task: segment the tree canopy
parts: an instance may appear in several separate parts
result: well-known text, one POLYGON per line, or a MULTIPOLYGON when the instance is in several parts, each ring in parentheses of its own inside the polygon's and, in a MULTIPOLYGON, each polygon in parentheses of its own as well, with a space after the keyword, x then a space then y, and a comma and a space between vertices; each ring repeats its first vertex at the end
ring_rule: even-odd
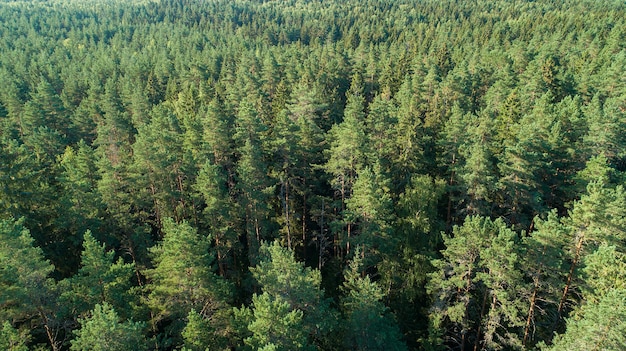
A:
POLYGON ((520 350, 619 349, 624 343, 624 312, 626 216, 626 3, 616 0, 457 1, 453 0, 260 0, 115 0, 0 0, 0 348, 10 350, 343 350, 520 350))

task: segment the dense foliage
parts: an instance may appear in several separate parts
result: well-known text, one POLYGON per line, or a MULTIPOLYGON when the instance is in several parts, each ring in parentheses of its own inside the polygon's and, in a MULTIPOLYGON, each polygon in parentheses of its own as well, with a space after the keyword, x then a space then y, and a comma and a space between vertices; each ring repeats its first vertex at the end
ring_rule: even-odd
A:
POLYGON ((559 0, 516 1, 390 0, 291 0, 1 1, 0 13, 0 348, 7 350, 341 350, 562 350, 585 349, 620 350, 626 341, 626 108, 626 6, 623 1, 559 0))

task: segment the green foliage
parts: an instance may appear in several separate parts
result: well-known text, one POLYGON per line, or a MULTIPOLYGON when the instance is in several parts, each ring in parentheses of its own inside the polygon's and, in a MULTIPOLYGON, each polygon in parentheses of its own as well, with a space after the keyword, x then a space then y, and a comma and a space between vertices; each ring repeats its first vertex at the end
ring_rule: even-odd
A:
POLYGON ((191 310, 199 311, 202 316, 210 316, 215 324, 223 326, 227 317, 223 312, 230 295, 230 286, 213 272, 213 258, 208 237, 200 236, 195 229, 186 222, 178 224, 171 219, 165 219, 162 224, 165 232, 162 242, 150 250, 155 267, 144 272, 151 281, 146 287, 148 294, 146 302, 153 312, 153 323, 163 322, 169 324, 168 335, 178 338, 179 334, 184 328, 183 319, 187 317, 191 310))
POLYGON ((15 319, 28 319, 33 317, 46 301, 49 295, 53 295, 54 281, 49 277, 54 268, 44 257, 41 249, 33 246, 33 240, 28 230, 22 226, 23 221, 4 220, 0 222, 0 231, 2 246, 0 246, 0 260, 2 268, 0 298, 2 309, 2 320, 15 319))
POLYGON ((561 350, 579 350, 583 349, 594 350, 621 350, 626 342, 626 326, 624 322, 626 310, 626 291, 623 289, 614 289, 609 291, 598 302, 591 302, 583 307, 580 316, 569 319, 567 325, 567 332, 561 335, 555 339, 553 346, 542 348, 546 350, 556 351, 561 350))
POLYGON ((131 281, 135 273, 135 268, 133 264, 126 264, 120 257, 115 263, 115 251, 106 252, 104 244, 100 244, 93 236, 89 230, 84 234, 83 249, 81 256, 81 267, 75 276, 63 282, 65 287, 61 297, 67 307, 71 306, 71 315, 82 316, 94 308, 96 304, 108 303, 111 307, 121 311, 122 315, 127 317, 133 315, 133 308, 136 303, 135 292, 131 281))
POLYGON ((46 331, 48 340, 54 351, 59 349, 61 343, 56 334, 60 328, 59 322, 56 318, 57 291, 55 281, 49 277, 55 268, 44 257, 41 248, 33 246, 33 240, 28 230, 22 226, 23 220, 0 220, 0 264, 2 268, 0 275, 0 319, 4 320, 27 321, 37 321, 46 331))
POLYGON ((620 285, 624 234, 625 124, 626 8, 621 1, 474 1, 431 0, 303 1, 93 1, 3 1, 0 7, 0 218, 10 238, 2 242, 0 317, 29 338, 29 348, 66 348, 73 331, 96 305, 107 303, 124 319, 149 320, 155 349, 189 348, 319 349, 366 348, 379 339, 345 341, 331 305, 342 306, 346 329, 358 334, 357 319, 393 324, 393 314, 408 349, 530 349, 576 329, 620 285), (349 300, 342 276, 359 245, 363 267, 350 290, 369 307, 357 310, 349 300), (231 297, 248 308, 228 309, 231 297))
POLYGON ((187 323, 182 332, 182 336, 184 341, 184 347, 183 349, 191 351, 220 350, 226 349, 227 343, 225 332, 229 331, 228 326, 219 326, 221 330, 216 330, 215 326, 211 324, 210 320, 206 319, 199 313, 192 309, 187 316, 187 323))
POLYGON ((109 304, 105 303, 101 305, 97 304, 89 317, 80 320, 81 328, 75 332, 76 336, 74 340, 71 341, 71 351, 115 351, 130 350, 135 351, 148 350, 148 345, 145 337, 143 333, 145 327, 144 323, 131 321, 121 322, 115 310, 109 304))
MULTIPOLYGON (((336 326, 336 314, 330 306, 330 300, 324 297, 324 293, 321 289, 321 276, 319 271, 304 267, 302 263, 295 261, 293 251, 282 247, 277 242, 262 245, 260 252, 260 263, 255 267, 250 268, 254 277, 259 283, 264 293, 256 298, 265 309, 278 309, 291 324, 298 320, 305 336, 308 336, 309 343, 318 344, 323 343, 336 326)), ((256 314, 256 307, 253 312, 258 324, 267 323, 257 320, 263 316, 268 316, 263 312, 256 314)))
POLYGON ((315 348, 308 344, 307 337, 306 328, 303 322, 303 311, 299 309, 293 309, 289 302, 284 300, 280 297, 273 297, 266 293, 253 296, 253 301, 252 320, 247 327, 252 335, 244 340, 245 344, 249 346, 252 350, 292 350, 296 349, 301 350, 314 350, 315 348))
POLYGON ((382 301, 385 296, 381 288, 377 283, 370 280, 369 276, 362 277, 362 264, 361 251, 356 249, 354 258, 345 273, 345 281, 342 288, 345 295, 342 300, 342 304, 347 323, 345 327, 344 347, 353 350, 407 350, 406 345, 401 341, 402 336, 392 315, 382 301))
POLYGON ((18 331, 8 322, 5 321, 2 326, 2 328, 0 331, 0 346, 3 350, 10 351, 29 351, 27 344, 29 340, 27 331, 25 330, 18 331))
POLYGON ((437 348, 444 344, 444 340, 449 340, 450 345, 483 345, 490 349, 501 349, 507 347, 519 347, 521 343, 516 334, 516 328, 523 326, 522 317, 523 293, 526 288, 519 268, 515 242, 516 234, 506 226, 502 220, 491 221, 491 219, 476 216, 467 218, 463 225, 454 227, 453 236, 443 236, 447 248, 442 252, 443 258, 432 262, 437 270, 432 273, 428 288, 435 300, 431 313, 431 328, 435 329, 429 342, 431 348, 437 348))

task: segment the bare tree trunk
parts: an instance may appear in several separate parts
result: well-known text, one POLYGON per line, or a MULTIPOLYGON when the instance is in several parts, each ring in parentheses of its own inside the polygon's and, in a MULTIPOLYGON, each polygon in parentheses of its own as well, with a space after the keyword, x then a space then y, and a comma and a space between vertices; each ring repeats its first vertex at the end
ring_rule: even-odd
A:
POLYGON ((478 326, 475 339, 474 346, 473 350, 476 351, 478 350, 478 348, 480 340, 480 336, 482 324, 482 320, 484 316, 486 305, 488 295, 488 291, 485 291, 483 298, 483 302, 482 303, 480 317, 478 321, 478 326))
POLYGON ((44 327, 46 334, 51 346, 53 351, 60 351, 61 343, 57 340, 57 336, 58 330, 54 330, 51 326, 51 322, 45 312, 40 308, 38 308, 38 312, 44 323, 44 327))
POLYGON ((325 239, 324 232, 324 199, 322 198, 320 226, 320 231, 318 243, 319 247, 318 258, 318 269, 321 270, 323 263, 322 264, 323 257, 324 243, 325 239))
POLYGON ((220 245, 220 236, 216 234, 215 241, 216 249, 217 259, 219 274, 220 276, 225 277, 225 270, 224 266, 223 257, 220 245))
POLYGON ((290 250, 292 249, 291 238, 290 224, 289 209, 289 188, 288 181, 283 181, 281 185, 281 199, 283 203, 284 212, 287 232, 287 245, 290 250))
POLYGON ((570 267, 569 273, 559 304, 556 317, 554 322, 552 328, 550 335, 553 335, 555 331, 562 316, 562 312, 566 301, 568 293, 571 287, 574 273, 578 263, 582 249, 585 236, 584 231, 576 244, 576 249, 575 253, 574 258, 570 267))
POLYGON ((538 282, 538 278, 536 278, 535 281, 533 292, 531 298, 529 310, 524 332, 524 334, 522 344, 524 346, 526 346, 528 339, 530 327, 534 316, 534 312, 536 301, 536 297, 538 289, 539 284, 538 282))
POLYGON ((302 219, 302 237, 303 253, 302 257, 305 262, 306 262, 307 251, 306 230, 306 199, 307 201, 306 194, 306 179, 304 179, 303 182, 303 192, 302 219))

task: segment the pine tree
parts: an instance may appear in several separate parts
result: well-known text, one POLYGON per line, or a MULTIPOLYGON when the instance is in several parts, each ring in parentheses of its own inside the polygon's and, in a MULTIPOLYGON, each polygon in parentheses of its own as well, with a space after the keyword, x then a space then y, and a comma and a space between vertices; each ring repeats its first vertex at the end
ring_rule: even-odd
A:
POLYGON ((267 292, 260 295, 254 295, 252 299, 253 310, 243 310, 235 313, 240 315, 240 320, 244 314, 248 314, 249 323, 247 327, 251 335, 244 340, 245 344, 252 350, 308 350, 312 350, 316 349, 309 344, 303 323, 303 311, 297 309, 293 309, 288 302, 279 297, 271 297, 267 292))
POLYGON ((184 327, 184 320, 192 309, 197 310, 203 316, 213 318, 214 323, 223 323, 225 309, 230 293, 230 289, 227 283, 213 273, 212 262, 213 258, 210 249, 210 237, 202 236, 186 221, 179 224, 168 218, 163 220, 162 226, 165 234, 161 243, 150 249, 155 268, 145 271, 146 276, 150 279, 150 284, 146 286, 148 293, 147 304, 153 312, 153 324, 163 323, 167 326, 166 331, 166 337, 173 337, 175 342, 179 342, 180 333, 184 327))
POLYGON ((22 130, 28 133, 32 133, 36 128, 45 126, 53 130, 55 130, 64 134, 68 132, 68 122, 67 113, 62 101, 52 85, 43 77, 32 94, 32 99, 24 105, 22 130))
POLYGON ((554 319, 553 330, 557 329, 564 314, 569 309, 570 297, 573 291, 580 283, 579 268, 588 252, 590 247, 592 248, 602 244, 613 245, 619 245, 626 237, 625 225, 626 215, 623 211, 626 207, 626 199, 623 188, 619 186, 613 189, 605 187, 602 182, 592 182, 587 187, 587 194, 581 197, 579 201, 575 202, 569 216, 563 220, 569 240, 566 246, 569 269, 560 297, 556 315, 554 319))
POLYGON ((148 345, 143 332, 145 328, 144 323, 131 321, 121 322, 119 317, 114 309, 106 303, 102 304, 97 304, 93 310, 91 316, 80 320, 81 328, 75 331, 76 337, 71 343, 71 351, 135 351, 148 350, 148 345))
POLYGON ((236 168, 237 178, 237 189, 241 197, 241 202, 245 216, 245 226, 248 254, 248 258, 251 263, 256 262, 260 242, 268 237, 270 223, 268 219, 270 196, 274 191, 267 173, 262 136, 262 132, 266 131, 266 126, 262 123, 254 106, 247 100, 243 100, 239 106, 234 137, 239 155, 238 163, 236 168))
POLYGON ((584 306, 581 312, 581 317, 568 319, 567 324, 567 331, 555 339, 552 347, 542 347, 543 350, 557 351, 574 350, 602 350, 613 351, 622 350, 626 342, 626 290, 622 289, 613 289, 606 293, 599 301, 590 303, 584 306))
MULTIPOLYGON (((296 261, 293 251, 282 247, 276 242, 272 244, 264 244, 260 251, 260 263, 255 267, 251 268, 251 272, 262 288, 263 294, 255 297, 256 301, 265 309, 278 309, 279 315, 287 321, 295 323, 301 323, 301 329, 311 344, 321 346, 325 344, 330 334, 336 326, 336 314, 330 306, 330 301, 324 297, 324 292, 321 288, 321 275, 319 271, 304 267, 302 263, 296 261)), ((252 310, 255 317, 251 323, 252 327, 251 332, 255 333, 254 325, 262 325, 269 323, 261 318, 267 318, 269 311, 260 310, 257 314, 256 307, 252 310)))
POLYGON ((590 155, 595 155, 602 154, 611 160, 621 155, 623 146, 626 141, 622 132, 626 126, 623 120, 619 114, 606 111, 604 104, 600 96, 597 93, 584 111, 588 128, 588 132, 583 138, 583 143, 590 155))
POLYGON ((5 321, 2 326, 2 329, 0 329, 0 349, 8 351, 28 351, 29 349, 27 345, 29 340, 28 333, 23 330, 16 330, 10 323, 5 321))
POLYGON ((135 268, 133 264, 125 264, 120 257, 115 263, 115 251, 105 251, 105 244, 100 244, 93 236, 89 230, 84 234, 83 249, 81 256, 81 267, 75 276, 71 277, 62 284, 65 288, 60 298, 65 300, 68 305, 72 306, 71 316, 83 316, 94 308, 96 304, 106 303, 118 310, 125 316, 132 315, 134 302, 133 290, 131 281, 135 273, 135 268))
MULTIPOLYGON (((364 98, 356 93, 348 96, 348 101, 344 113, 344 120, 339 124, 332 126, 328 137, 330 146, 327 152, 328 160, 324 167, 325 171, 331 176, 331 183, 339 200, 338 211, 343 214, 346 209, 346 200, 352 196, 352 188, 356 179, 358 171, 364 167, 366 151, 365 150, 366 142, 364 122, 364 98)), ((339 242, 335 244, 344 245, 336 248, 337 253, 344 251, 346 255, 349 251, 349 241, 351 237, 352 225, 349 219, 344 218, 339 231, 339 242)))
POLYGON ((185 327, 182 332, 182 336, 184 341, 184 345, 183 350, 196 351, 215 350, 213 349, 223 350, 227 349, 227 334, 229 333, 230 329, 228 325, 220 325, 216 326, 211 324, 211 320, 204 317, 199 313, 192 309, 187 316, 187 322, 185 327))
POLYGON ((432 261, 437 271, 432 273, 427 288, 434 301, 430 316, 431 320, 429 339, 427 345, 428 349, 441 349, 444 345, 451 348, 464 349, 473 345, 474 349, 481 347, 492 349, 500 349, 508 347, 519 347, 521 343, 516 335, 523 322, 520 317, 522 306, 524 286, 519 269, 515 242, 516 234, 500 219, 493 221, 487 218, 475 216, 467 218, 463 225, 454 227, 452 236, 444 235, 445 250, 442 251, 443 258, 432 261))
POLYGON ((73 238, 72 244, 76 246, 80 245, 80 234, 88 230, 96 232, 101 232, 104 226, 104 205, 97 189, 97 183, 99 178, 94 151, 82 139, 75 148, 67 147, 64 153, 59 158, 60 174, 58 180, 63 191, 59 201, 62 208, 62 213, 56 220, 55 226, 65 231, 65 238, 73 238))
POLYGON ((567 230, 560 220, 555 211, 551 211, 545 219, 535 218, 535 231, 523 238, 523 254, 521 258, 523 270, 527 278, 532 284, 527 297, 528 308, 525 313, 526 319, 522 340, 523 345, 532 345, 534 341, 547 339, 551 331, 553 315, 556 311, 558 298, 561 286, 562 265, 566 254, 564 250, 566 245, 567 230))
POLYGON ((54 268, 44 257, 41 249, 33 246, 33 240, 28 230, 22 226, 23 221, 1 220, 0 225, 0 253, 0 264, 3 268, 0 272, 0 320, 31 320, 43 326, 47 338, 53 351, 60 350, 62 342, 59 334, 61 327, 56 315, 57 309, 57 296, 56 285, 50 276, 54 268))
POLYGON ((377 283, 372 281, 368 275, 363 276, 361 254, 360 250, 356 248, 354 257, 345 273, 345 280, 341 288, 345 295, 342 299, 342 305, 347 324, 345 325, 344 348, 352 350, 407 350, 406 345, 401 341, 402 336, 393 316, 382 302, 385 295, 382 289, 377 283))
POLYGON ((343 218, 350 223, 355 223, 352 233, 353 237, 349 238, 348 245, 353 244, 362 247, 362 253, 367 257, 366 266, 373 266, 382 258, 394 251, 395 243, 392 224, 394 219, 391 197, 388 190, 389 181, 382 176, 378 167, 373 171, 368 166, 358 172, 352 191, 352 197, 346 200, 347 207, 343 218))
POLYGON ((394 99, 398 107, 397 114, 397 123, 394 131, 396 147, 396 154, 394 158, 394 170, 400 176, 404 175, 405 182, 409 180, 411 174, 423 172, 425 164, 425 140, 427 136, 423 123, 423 119, 425 114, 424 102, 422 99, 420 88, 419 74, 417 72, 412 76, 407 76, 404 81, 394 99))
POLYGON ((151 207, 150 215, 155 217, 157 227, 161 218, 172 217, 178 220, 190 217, 191 203, 187 196, 187 190, 190 186, 187 175, 187 171, 194 173, 189 159, 185 159, 182 142, 183 136, 176 118, 170 109, 162 107, 153 110, 150 123, 139 128, 136 138, 136 142, 133 145, 135 181, 139 187, 138 200, 139 204, 151 207))
POLYGON ((236 259, 240 253, 241 249, 236 230, 239 223, 236 217, 237 213, 236 204, 233 203, 228 193, 227 182, 223 169, 207 160, 207 161, 201 168, 196 178, 196 182, 193 186, 194 190, 198 193, 205 205, 203 212, 204 223, 206 223, 215 241, 215 247, 218 269, 221 276, 227 276, 227 272, 232 274, 236 259))

